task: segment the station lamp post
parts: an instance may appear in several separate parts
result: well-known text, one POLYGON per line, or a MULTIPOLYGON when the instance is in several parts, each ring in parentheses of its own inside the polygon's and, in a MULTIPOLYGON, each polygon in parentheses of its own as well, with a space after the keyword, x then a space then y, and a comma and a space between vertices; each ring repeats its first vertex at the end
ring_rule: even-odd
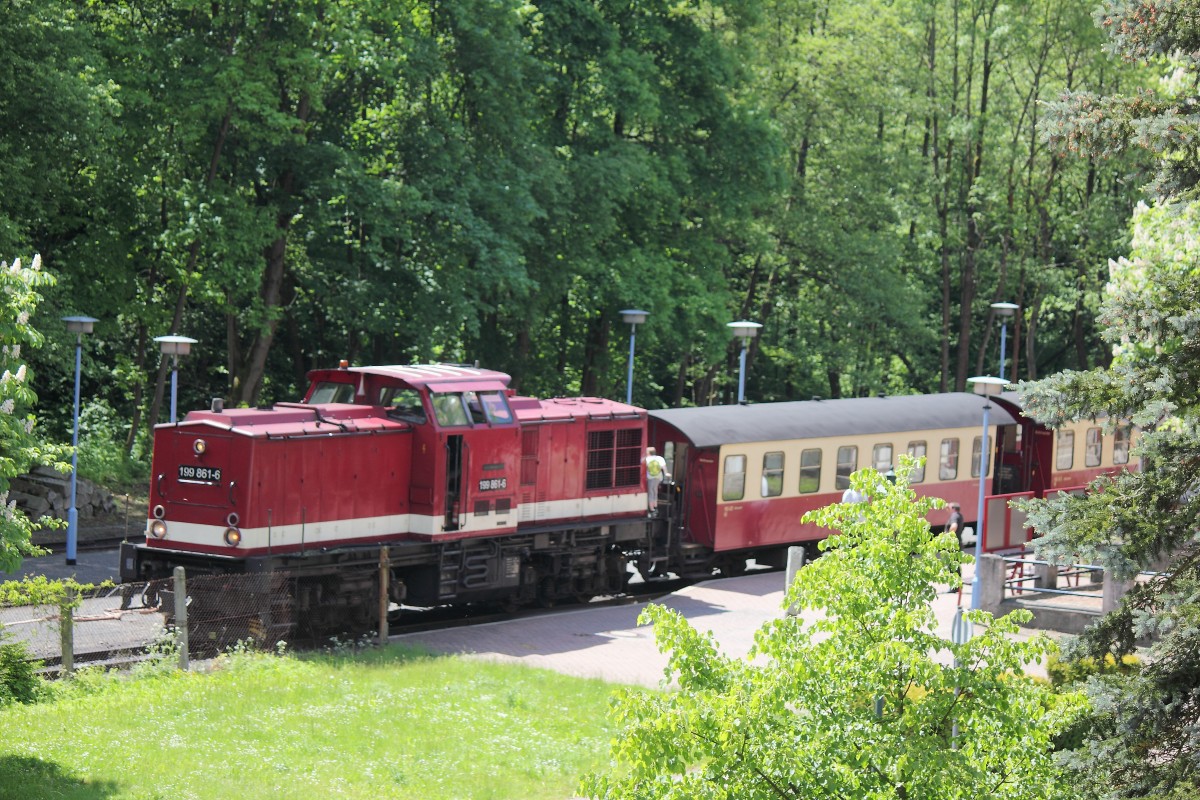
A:
POLYGON ((192 344, 196 344, 197 340, 188 337, 176 335, 156 336, 154 340, 159 343, 163 355, 172 357, 170 412, 170 423, 176 423, 177 397, 177 384, 178 362, 179 356, 188 355, 192 344))
POLYGON ((743 404, 745 400, 745 372, 748 340, 755 337, 762 325, 753 321, 740 320, 726 324, 732 331, 735 337, 739 338, 742 342, 739 365, 738 404, 743 404))
POLYGON ((991 303, 992 310, 1000 317, 1001 325, 1000 357, 999 378, 1003 379, 1005 375, 1007 324, 1009 318, 1014 316, 1015 312, 1019 309, 1019 305, 1014 303, 1002 302, 991 303))
POLYGON ((991 376, 981 376, 966 379, 973 385, 974 392, 984 397, 982 438, 980 452, 978 498, 976 526, 976 538, 974 547, 975 569, 975 576, 972 587, 972 609, 980 609, 979 573, 984 535, 983 525, 984 519, 986 484, 989 460, 988 452, 989 412, 991 408, 988 398, 999 394, 1007 383, 1004 379, 991 376))
POLYGON ((78 528, 78 514, 76 506, 78 437, 79 426, 82 336, 93 332, 93 325, 98 319, 86 316, 70 316, 63 318, 69 332, 76 334, 72 450, 72 466, 70 484, 70 503, 68 513, 68 523, 66 549, 66 565, 76 565, 78 528))
POLYGON ((627 379, 627 404, 632 404, 632 393, 634 358, 637 325, 645 322, 649 314, 646 310, 628 309, 621 311, 623 321, 631 326, 627 379))

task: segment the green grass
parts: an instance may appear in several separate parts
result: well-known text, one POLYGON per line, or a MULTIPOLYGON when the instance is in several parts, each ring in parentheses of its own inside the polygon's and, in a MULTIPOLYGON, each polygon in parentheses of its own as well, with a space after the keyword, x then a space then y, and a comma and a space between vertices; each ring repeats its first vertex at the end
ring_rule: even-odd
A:
POLYGON ((228 656, 205 674, 163 670, 126 679, 84 674, 49 703, 0 707, 0 799, 71 798, 75 800, 199 800, 211 798, 421 798, 431 800, 446 798, 546 798, 565 800, 573 795, 580 775, 605 763, 612 732, 606 709, 614 687, 599 681, 576 679, 546 671, 451 657, 436 657, 391 647, 350 656, 228 656))

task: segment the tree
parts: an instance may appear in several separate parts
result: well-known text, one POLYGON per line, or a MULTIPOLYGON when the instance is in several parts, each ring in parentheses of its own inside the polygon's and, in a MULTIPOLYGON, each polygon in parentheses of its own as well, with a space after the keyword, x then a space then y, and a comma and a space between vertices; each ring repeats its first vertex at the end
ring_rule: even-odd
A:
POLYGON ((1108 50, 1129 60, 1147 62, 1169 75, 1158 86, 1127 97, 1069 93, 1051 110, 1044 133, 1058 147, 1096 160, 1144 148, 1159 160, 1151 189, 1159 196, 1154 207, 1140 207, 1134 219, 1131 257, 1109 263, 1113 279, 1098 322, 1114 352, 1111 366, 1084 372, 1067 372, 1020 387, 1027 411, 1051 426, 1066 420, 1107 418, 1109 428, 1132 421, 1141 431, 1134 455, 1141 458, 1142 470, 1096 480, 1087 495, 1028 504, 1030 523, 1042 534, 1035 546, 1043 558, 1100 563, 1118 579, 1132 579, 1138 571, 1169 557, 1168 572, 1134 586, 1119 608, 1085 633, 1067 654, 1074 657, 1130 653, 1140 636, 1155 636, 1145 669, 1135 676, 1092 681, 1088 686, 1095 709, 1087 722, 1085 743, 1073 754, 1071 765, 1101 797, 1194 797, 1200 787, 1194 723, 1200 711, 1200 677, 1195 668, 1200 636, 1200 555, 1194 547, 1200 504, 1196 475, 1200 469, 1200 248, 1200 209, 1194 204, 1200 180, 1200 152, 1196 150, 1195 87, 1200 74, 1194 55, 1200 36, 1200 3, 1110 0, 1097 13, 1097 21, 1109 37, 1108 50))
MULTIPOLYGON (((24 267, 19 259, 0 264, 0 571, 11 572, 19 566, 22 556, 40 553, 30 542, 34 525, 9 496, 10 479, 26 473, 35 465, 52 465, 61 471, 69 470, 70 466, 62 461, 66 448, 41 443, 34 434, 36 419, 32 411, 37 399, 30 385, 32 377, 23 359, 22 348, 39 346, 43 338, 29 323, 29 318, 42 298, 37 289, 53 284, 53 276, 40 270, 40 257, 35 256, 30 267, 24 267)), ((42 517, 38 522, 39 527, 52 526, 54 521, 42 517)))
POLYGON ((1070 796, 1070 789, 1057 782, 1051 739, 1079 711, 1078 695, 1054 695, 1046 686, 1021 676, 1021 667, 1054 648, 1043 635, 1021 643, 1010 636, 1029 612, 1017 612, 996 620, 982 610, 969 612, 978 634, 962 645, 939 636, 931 605, 938 583, 956 582, 962 556, 951 533, 932 537, 923 515, 942 501, 916 497, 908 482, 916 461, 904 457, 894 486, 870 468, 853 474, 851 484, 872 499, 865 504, 836 504, 808 514, 804 519, 841 532, 821 543, 825 554, 801 570, 786 599, 811 619, 786 616, 759 629, 752 652, 744 659, 727 657, 676 613, 650 605, 641 620, 653 623, 660 647, 669 654, 668 677, 678 682, 678 690, 664 693, 625 692, 615 704, 614 717, 623 728, 613 746, 614 772, 585 778, 584 787, 592 797, 753 798, 998 798, 1070 796))
POLYGON ((1087 372, 1066 372, 1020 388, 1029 413, 1050 424, 1072 419, 1107 417, 1110 427, 1130 421, 1142 428, 1134 456, 1140 456, 1144 469, 1094 481, 1086 498, 1060 497, 1029 505, 1031 524, 1043 535, 1035 542, 1040 558, 1101 564, 1118 579, 1131 580, 1166 556, 1174 556, 1167 573, 1132 587, 1122 606, 1085 633, 1068 654, 1075 658, 1133 651, 1139 637, 1155 635, 1144 670, 1139 675, 1090 683, 1095 713, 1088 728, 1091 737, 1071 761, 1075 769, 1118 797, 1194 797, 1200 785, 1194 754, 1194 721, 1200 710, 1200 683, 1194 655, 1200 647, 1200 555, 1194 545, 1200 510, 1196 478, 1200 462, 1200 297, 1199 207, 1141 207, 1135 219, 1133 256, 1114 265, 1114 288, 1099 319, 1117 351, 1111 367, 1087 372))

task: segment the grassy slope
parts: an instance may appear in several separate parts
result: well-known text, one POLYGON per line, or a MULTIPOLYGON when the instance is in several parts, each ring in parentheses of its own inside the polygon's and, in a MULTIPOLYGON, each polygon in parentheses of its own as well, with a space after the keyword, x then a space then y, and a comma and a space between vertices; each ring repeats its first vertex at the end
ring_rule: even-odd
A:
POLYGON ((76 800, 244 798, 425 798, 565 798, 572 795, 580 775, 604 762, 612 730, 605 714, 613 686, 542 671, 455 658, 425 656, 394 647, 353 656, 292 657, 234 656, 221 660, 213 672, 183 674, 166 669, 131 680, 84 676, 52 703, 0 708, 0 798, 72 798, 76 800))

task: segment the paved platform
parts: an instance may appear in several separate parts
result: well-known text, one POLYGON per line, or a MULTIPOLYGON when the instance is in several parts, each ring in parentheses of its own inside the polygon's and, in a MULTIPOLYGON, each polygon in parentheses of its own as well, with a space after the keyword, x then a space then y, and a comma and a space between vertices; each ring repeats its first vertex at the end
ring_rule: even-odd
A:
MULTIPOLYGON (((449 653, 549 669, 580 677, 596 678, 615 683, 652 687, 661 686, 668 659, 657 650, 652 628, 636 625, 645 603, 625 606, 558 610, 548 614, 516 620, 444 630, 394 636, 392 642, 417 644, 438 653, 449 653)), ((723 654, 742 657, 750 650, 755 632, 767 621, 783 615, 784 572, 763 572, 735 578, 720 579, 697 584, 656 602, 679 611, 698 630, 711 632, 723 654)), ((949 639, 959 595, 940 593, 933 602, 939 634, 949 639)), ((1028 669, 1031 674, 1045 676, 1045 669, 1035 664, 1028 669)), ((970 607, 969 586, 961 602, 970 607)), ((1036 632, 1021 631, 1023 639, 1036 632)), ((938 657, 949 663, 948 652, 938 657)))

